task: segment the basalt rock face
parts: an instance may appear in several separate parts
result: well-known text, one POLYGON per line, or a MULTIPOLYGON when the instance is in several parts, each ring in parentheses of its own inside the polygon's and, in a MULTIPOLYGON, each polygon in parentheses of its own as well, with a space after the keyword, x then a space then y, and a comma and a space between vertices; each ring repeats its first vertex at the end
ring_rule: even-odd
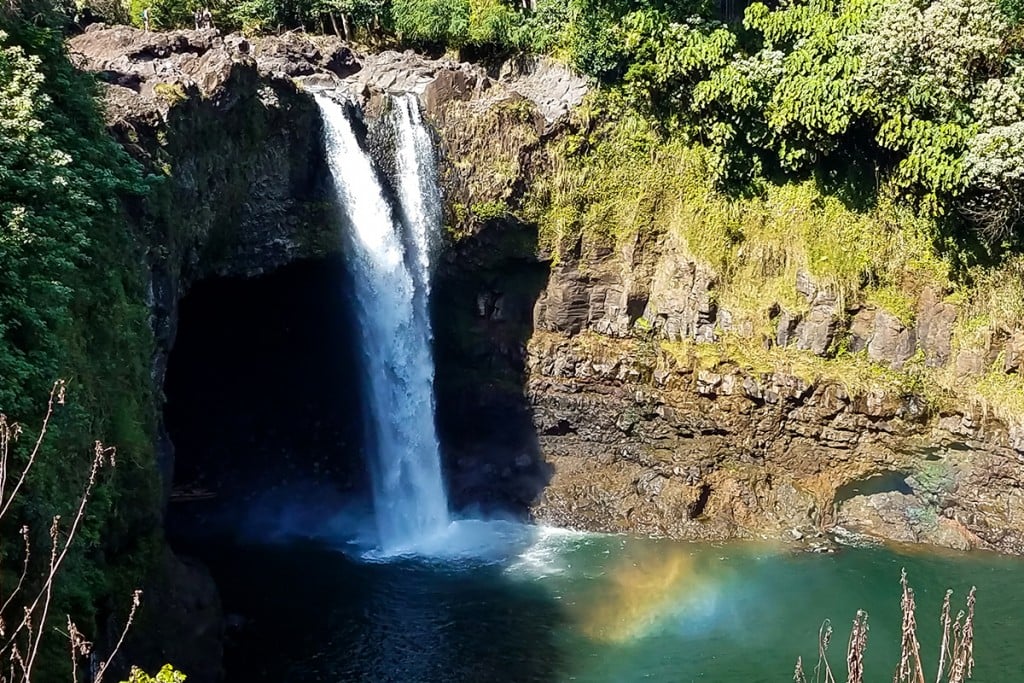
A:
MULTIPOLYGON (((851 395, 839 380, 807 380, 781 369, 749 371, 726 358, 710 364, 700 355, 724 342, 724 334, 755 337, 718 304, 716 273, 690 258, 670 230, 612 246, 586 237, 554 265, 536 247, 532 229, 500 216, 452 237, 448 265, 442 272, 452 294, 442 308, 451 325, 440 331, 439 373, 470 373, 464 382, 445 378, 465 400, 452 402, 477 435, 460 443, 462 453, 493 465, 492 476, 539 521, 575 527, 703 539, 758 537, 804 538, 831 528, 888 540, 1024 553, 1023 428, 1005 424, 966 402, 936 409, 911 390, 880 384, 851 395), (531 423, 530 439, 487 438, 525 415, 531 423), (494 397, 501 397, 505 412, 493 415, 494 397), (496 465, 483 454, 505 453, 496 465), (536 274, 528 287, 521 278, 530 271, 536 274), (526 404, 509 399, 524 390, 526 404)), ((927 365, 956 371, 968 351, 953 351, 952 336, 958 309, 931 290, 923 291, 913 325, 882 309, 856 304, 846 308, 833 293, 801 272, 792 287, 807 303, 802 312, 777 311, 777 333, 763 345, 791 346, 808 354, 830 358, 841 343, 882 367, 900 369, 917 353, 927 365)), ((978 353, 985 368, 1001 353, 1007 373, 1018 371, 1017 334, 978 353)), ((521 173, 544 172, 542 151, 524 153, 521 173)))
MULTIPOLYGON (((731 326, 731 316, 715 304, 715 274, 687 258, 669 234, 614 249, 583 247, 553 268, 536 304, 524 375, 539 451, 552 470, 551 479, 530 508, 537 519, 571 526, 705 539, 802 536, 837 527, 877 538, 1024 553, 1024 501, 1018 485, 1024 478, 1021 428, 1004 424, 967 405, 936 410, 911 391, 880 387, 850 396, 838 381, 808 381, 780 370, 753 373, 726 360, 710 365, 697 361, 703 347, 714 347, 725 330, 750 337, 749 332, 731 326)), ((826 356, 840 339, 859 344, 877 364, 900 369, 914 353, 923 353, 928 364, 952 362, 950 337, 957 309, 926 291, 915 324, 909 327, 883 309, 842 310, 834 297, 802 276, 793 285, 807 299, 809 312, 795 317, 780 311, 777 337, 763 341, 826 356)), ((1015 358, 1011 339, 1003 358, 1015 358)))
POLYGON ((1022 501, 1016 485, 1024 474, 1021 455, 1010 431, 973 413, 933 416, 912 396, 899 397, 881 391, 853 399, 836 383, 813 384, 783 373, 756 375, 725 366, 715 371, 697 369, 691 357, 666 352, 650 340, 616 340, 591 332, 575 336, 537 334, 530 343, 528 389, 541 450, 553 465, 556 474, 534 506, 535 515, 547 521, 590 528, 706 539, 804 534, 838 525, 876 537, 965 548, 982 547, 1017 553, 1024 551, 1022 501))

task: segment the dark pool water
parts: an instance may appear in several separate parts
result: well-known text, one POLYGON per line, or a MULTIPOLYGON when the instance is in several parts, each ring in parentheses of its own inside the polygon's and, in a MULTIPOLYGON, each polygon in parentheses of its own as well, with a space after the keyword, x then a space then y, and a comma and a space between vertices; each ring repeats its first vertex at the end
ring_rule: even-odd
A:
POLYGON ((974 681, 1024 681, 1024 561, 985 554, 942 554, 853 547, 832 555, 808 554, 783 546, 733 544, 718 546, 530 528, 509 533, 506 527, 499 543, 484 541, 480 553, 459 549, 446 559, 368 558, 354 547, 325 540, 281 540, 271 543, 210 542, 192 547, 211 567, 233 621, 227 652, 228 683, 342 681, 400 682, 577 681, 597 683, 626 681, 747 683, 790 680, 797 655, 814 666, 819 625, 829 617, 835 626, 832 666, 842 671, 849 624, 858 607, 870 614, 867 681, 890 681, 898 657, 900 570, 906 568, 917 595, 921 639, 928 671, 936 665, 939 608, 946 587, 955 589, 954 604, 960 606, 971 584, 978 587, 974 681))

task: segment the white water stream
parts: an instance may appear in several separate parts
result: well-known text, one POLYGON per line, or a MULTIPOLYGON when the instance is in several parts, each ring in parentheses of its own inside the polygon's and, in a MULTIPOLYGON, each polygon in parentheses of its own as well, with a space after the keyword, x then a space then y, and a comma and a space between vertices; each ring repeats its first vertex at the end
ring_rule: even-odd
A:
POLYGON ((366 439, 380 549, 386 554, 414 552, 444 532, 451 523, 441 471, 439 445, 435 427, 429 298, 431 244, 440 228, 440 198, 436 183, 436 160, 415 99, 406 96, 392 101, 396 111, 396 156, 401 216, 391 210, 370 157, 362 150, 344 106, 326 95, 316 96, 323 117, 328 161, 338 202, 347 218, 349 234, 346 256, 354 285, 360 341, 365 373, 363 396, 368 415, 366 439))

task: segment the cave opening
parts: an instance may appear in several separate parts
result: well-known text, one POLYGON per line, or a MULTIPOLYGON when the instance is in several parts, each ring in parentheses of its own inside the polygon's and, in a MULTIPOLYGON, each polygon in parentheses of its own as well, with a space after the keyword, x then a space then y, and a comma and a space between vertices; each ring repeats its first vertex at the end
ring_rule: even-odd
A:
POLYGON ((210 523, 205 517, 196 518, 196 511, 216 510, 219 520, 230 510, 236 517, 250 513, 253 501, 270 496, 305 497, 313 490, 326 495, 364 495, 367 489, 367 473, 361 454, 362 430, 358 350, 354 336, 346 270, 340 258, 300 261, 265 275, 248 278, 222 277, 206 279, 194 285, 180 303, 177 333, 165 380, 165 422, 174 450, 173 488, 167 523, 172 536, 190 533, 210 523))
MULTIPOLYGON (((173 451, 172 492, 166 522, 169 538, 186 552, 211 535, 236 536, 256 517, 266 524, 285 507, 307 506, 303 524, 314 525, 337 511, 371 515, 369 472, 364 453, 365 415, 361 385, 364 378, 351 275, 341 256, 300 261, 265 274, 251 277, 211 277, 195 283, 179 303, 177 329, 164 382, 164 422, 173 451)), ((546 487, 552 473, 539 451, 525 379, 526 342, 532 330, 532 307, 547 278, 544 265, 512 259, 477 271, 442 266, 437 274, 432 302, 435 405, 445 483, 453 512, 528 519, 530 505, 546 487), (491 310, 479 312, 480 291, 496 301, 491 310)))

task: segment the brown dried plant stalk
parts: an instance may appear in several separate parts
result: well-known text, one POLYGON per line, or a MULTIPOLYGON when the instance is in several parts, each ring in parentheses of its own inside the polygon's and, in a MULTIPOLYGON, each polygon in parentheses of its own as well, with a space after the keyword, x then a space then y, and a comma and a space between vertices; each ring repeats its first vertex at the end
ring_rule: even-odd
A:
MULTIPOLYGON (((945 676, 947 683, 964 683, 973 676, 974 617, 976 598, 976 588, 972 587, 968 595, 966 613, 961 610, 954 621, 950 616, 951 589, 946 592, 940 616, 942 631, 938 668, 934 683, 942 683, 945 676)), ((894 683, 925 683, 918 639, 915 612, 916 607, 913 590, 909 586, 905 569, 901 573, 902 599, 901 657, 893 679, 894 683)), ((860 609, 854 618, 847 650, 847 683, 865 683, 864 656, 867 646, 868 614, 860 609)), ((830 623, 827 619, 819 631, 819 660, 815 670, 815 683, 828 683, 835 683, 827 659, 827 650, 830 643, 832 630, 830 623)), ((806 683, 802 660, 798 658, 793 676, 794 683, 806 683)))
POLYGON ((817 665, 815 667, 815 683, 835 683, 834 677, 831 671, 829 663, 827 659, 827 651, 830 644, 833 630, 830 621, 826 619, 823 623, 819 630, 819 636, 818 653, 819 657, 817 665), (822 675, 825 675, 822 682, 822 675))
POLYGON ((795 668, 794 673, 793 679, 794 683, 806 683, 806 678, 803 671, 802 657, 798 657, 795 668))
POLYGON ((923 668, 920 657, 920 647, 916 633, 917 626, 915 613, 916 607, 913 590, 908 585, 906 570, 901 571, 901 586, 902 590, 901 605, 902 610, 901 641, 901 655, 894 679, 894 683, 925 683, 923 668))
MULTIPOLYGON (((20 571, 13 589, 5 595, 0 585, 0 658, 7 659, 7 665, 0 668, 0 683, 31 683, 43 639, 50 633, 47 627, 56 582, 60 569, 85 518, 87 505, 94 489, 101 469, 116 464, 116 450, 96 441, 89 475, 69 525, 63 526, 60 514, 53 517, 49 531, 50 548, 45 566, 38 577, 32 577, 30 530, 23 524, 20 529, 23 547, 20 571), (33 586, 34 593, 29 593, 29 585, 33 586)), ((4 522, 39 457, 52 418, 57 408, 66 402, 66 383, 61 379, 52 386, 46 411, 37 437, 23 465, 17 471, 11 451, 24 430, 17 423, 9 422, 5 415, 0 414, 0 523, 4 522)), ((78 683, 80 676, 79 662, 92 654, 92 644, 85 638, 67 615, 67 633, 63 635, 69 639, 73 681, 78 683)), ((100 663, 91 679, 95 683, 101 683, 111 661, 121 646, 139 605, 141 591, 135 591, 129 615, 123 630, 109 657, 100 663)))
POLYGON ((973 627, 976 595, 976 588, 972 587, 968 595, 966 617, 960 612, 952 628, 953 643, 952 656, 949 672, 949 683, 960 683, 972 677, 974 664, 973 653, 973 646, 974 636, 973 627), (961 618, 964 618, 962 627, 960 627, 961 618))
POLYGON ((853 621, 847 652, 848 683, 864 683, 864 655, 867 646, 868 630, 868 614, 862 610, 858 610, 853 621))

